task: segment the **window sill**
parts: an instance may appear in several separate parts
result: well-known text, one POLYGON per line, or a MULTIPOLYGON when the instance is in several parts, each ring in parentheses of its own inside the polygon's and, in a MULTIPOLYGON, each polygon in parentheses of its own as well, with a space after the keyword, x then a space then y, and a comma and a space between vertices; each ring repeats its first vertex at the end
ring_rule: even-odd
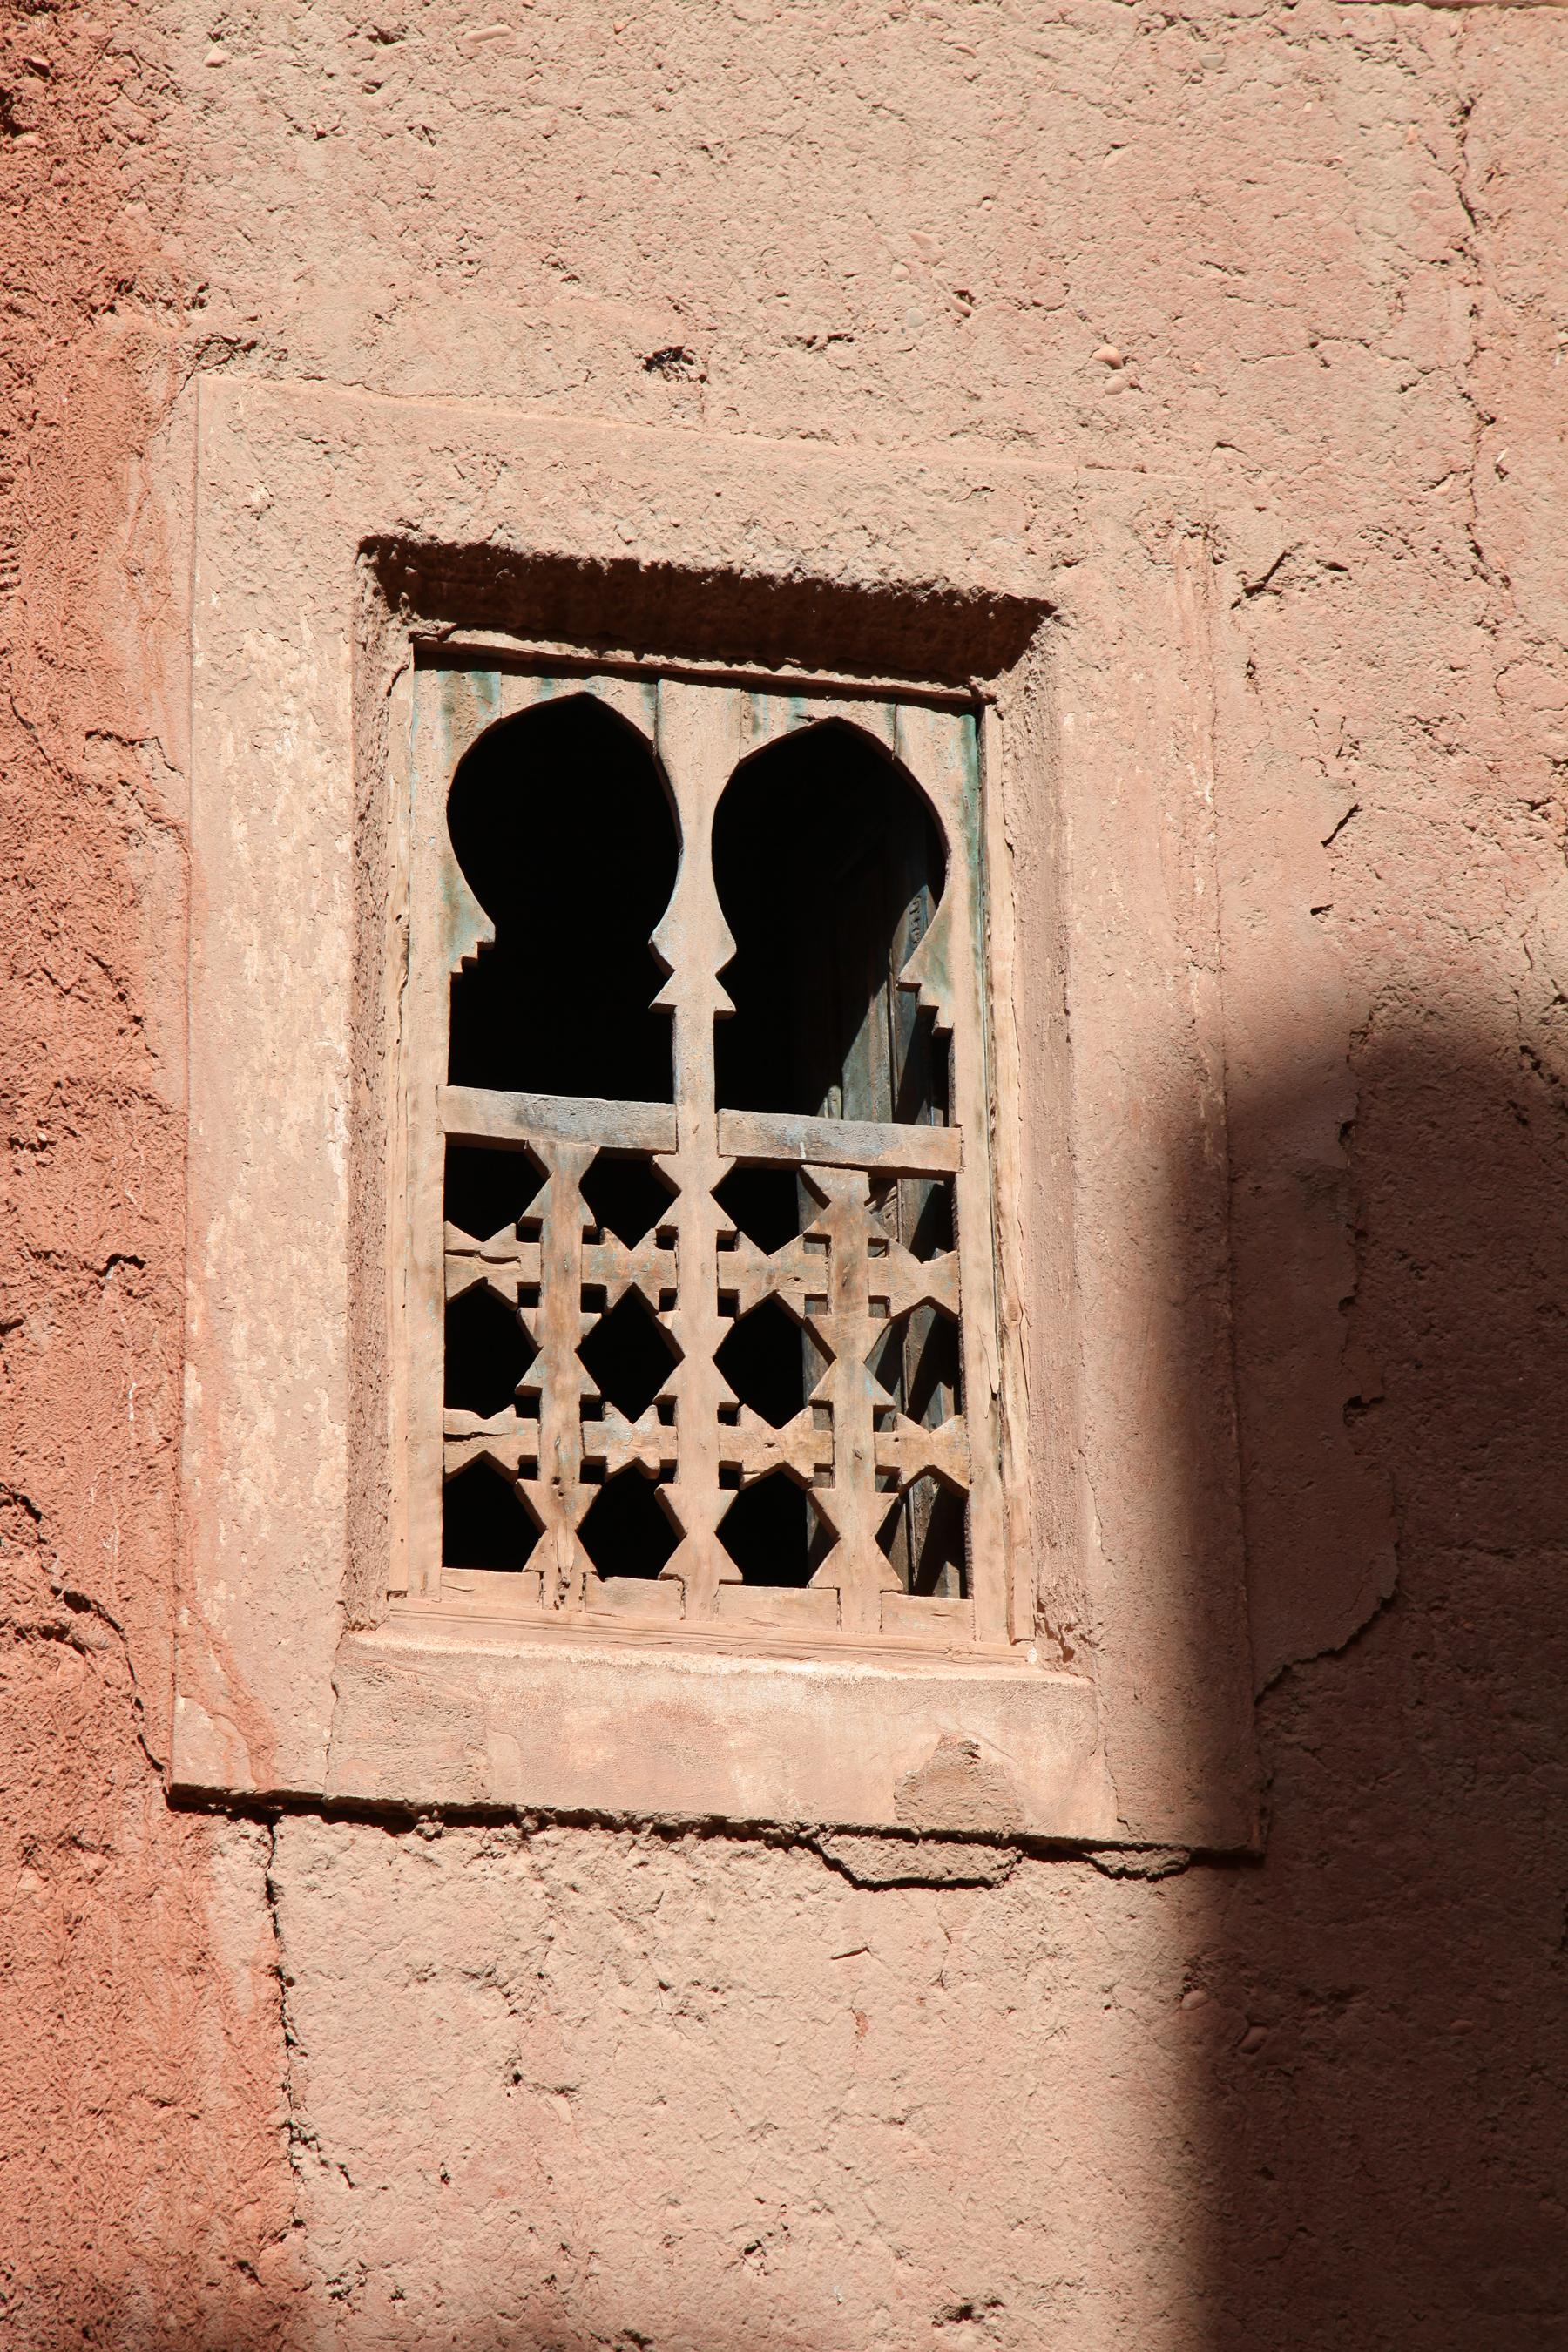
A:
POLYGON ((924 1658, 823 1660, 543 1635, 403 1611, 379 1629, 344 1637, 335 1664, 336 1706, 325 1795, 339 1801, 678 1819, 1103 1840, 1118 1834, 1113 1798, 1098 1750, 1095 1694, 1085 1678, 1037 1666, 924 1658))

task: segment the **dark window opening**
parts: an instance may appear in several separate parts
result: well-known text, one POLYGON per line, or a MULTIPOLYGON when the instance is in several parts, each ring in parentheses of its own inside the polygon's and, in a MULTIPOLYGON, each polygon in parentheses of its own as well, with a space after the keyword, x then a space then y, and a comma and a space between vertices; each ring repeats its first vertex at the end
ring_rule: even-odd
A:
POLYGON ((739 1320, 716 1352, 716 1363, 739 1401, 778 1428, 797 1415, 826 1365, 819 1350, 776 1298, 768 1298, 739 1320))
POLYGON ((658 1500, 657 1487, 642 1471, 630 1467, 606 1481, 585 1514, 579 1529, 582 1543, 599 1576, 657 1578, 680 1539, 658 1500))
POLYGON ((523 1570, 538 1540, 541 1528, 509 1477, 486 1461, 479 1459, 447 1480, 443 1490, 443 1562, 458 1569, 513 1571, 523 1570))
POLYGON ((657 1170, 649 1155, 605 1151, 596 1158, 581 1184, 582 1195, 597 1226, 632 1248, 659 1224, 675 1197, 672 1186, 657 1170))
POLYGON ((447 1304, 445 1332, 445 1403, 449 1409, 468 1411, 488 1419, 516 1402, 516 1389, 539 1352, 513 1310, 487 1286, 480 1283, 447 1304))
POLYGON ((740 1569, 744 1584, 805 1587, 835 1540, 808 1494, 782 1470, 770 1473, 740 1492, 718 1527, 719 1540, 740 1569))
POLYGON ((444 1218, 478 1242, 486 1242, 510 1228, 514 1231, 543 1186, 543 1170, 525 1149, 448 1144, 446 1150, 444 1218))
POLYGON ((879 1341, 869 1361, 876 1379, 907 1418, 931 1429, 962 1410, 959 1333, 956 1321, 938 1308, 919 1307, 889 1323, 886 1336, 879 1341))
POLYGON ((715 1199, 741 1233, 760 1248, 771 1254, 800 1234, 803 1220, 809 1221, 816 1206, 793 1169, 737 1165, 716 1189, 715 1199))
POLYGON ((717 1100, 723 1107, 918 1124, 945 1123, 948 1115, 945 1042, 899 977, 941 901, 945 870, 941 835, 923 797, 903 770, 856 728, 834 720, 806 730, 754 755, 736 772, 719 804, 712 838, 715 883, 737 950, 723 976, 735 1013, 717 1024, 717 1100))
POLYGON ((601 1395, 630 1422, 646 1412, 679 1360, 674 1343, 638 1294, 627 1290, 614 1308, 600 1316, 577 1351, 601 1395))
POLYGON ((452 979, 449 1078, 456 1085, 621 1100, 671 1100, 670 1023, 650 1005, 663 977, 648 941, 669 901, 679 860, 675 820, 655 756, 635 730, 589 695, 544 701, 491 728, 458 763, 447 806, 449 835, 458 866, 496 929, 496 938, 452 979))
MULTIPOLYGON (((900 1413, 925 1427, 937 1427, 962 1411, 961 1347, 958 1322, 938 1307, 920 1307, 891 1321, 870 1358, 870 1370, 900 1413)), ((908 1592, 961 1598, 968 1592, 965 1533, 966 1508, 963 1497, 928 1474, 912 1483, 886 1519, 878 1538, 908 1592)), ((919 1187, 905 1182, 897 1191, 941 1192, 942 1186, 919 1187)))
MULTIPOLYGON (((714 826, 714 879, 737 949, 722 977, 736 1010, 717 1026, 717 1098, 724 1107, 912 1124, 945 1123, 949 1115, 946 1043, 900 977, 939 905, 946 872, 941 834, 921 794, 899 764, 852 726, 828 721, 768 748, 738 770, 721 802, 714 826)), ((805 1584, 830 1542, 805 1492, 778 1473, 742 1491, 721 1525, 721 1537, 750 1583, 805 1584)), ((736 1324, 718 1360, 739 1400, 780 1426, 805 1406, 824 1364, 810 1339, 780 1309, 762 1307, 736 1324)), ((957 1334, 931 1309, 903 1319, 879 1349, 873 1367, 900 1412, 933 1425, 957 1410, 957 1334)), ((720 1204, 755 1246, 774 1252, 809 1225, 818 1205, 794 1171, 740 1168, 719 1189, 720 1204)), ((926 1261, 952 1246, 951 1184, 910 1179, 879 1187, 877 1204, 889 1236, 926 1261)), ((951 1509, 903 1500, 889 1516, 899 1523, 890 1557, 900 1574, 963 1579, 962 1505, 954 1550, 951 1509)))
POLYGON ((913 1595, 960 1599, 968 1590, 965 1549, 966 1507, 964 1496, 929 1473, 914 1482, 889 1511, 877 1538, 906 1591, 913 1595))
POLYGON ((873 1200, 891 1237, 924 1264, 954 1248, 956 1238, 952 1182, 948 1179, 918 1179, 887 1180, 873 1188, 873 1200))

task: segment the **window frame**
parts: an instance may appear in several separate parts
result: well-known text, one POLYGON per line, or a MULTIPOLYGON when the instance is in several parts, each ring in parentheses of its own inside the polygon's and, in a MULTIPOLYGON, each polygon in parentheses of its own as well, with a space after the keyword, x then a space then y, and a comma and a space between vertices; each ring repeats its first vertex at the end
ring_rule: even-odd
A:
MULTIPOLYGON (((994 1135, 1017 1110, 994 1086, 983 702, 973 694, 902 693, 723 666, 604 660, 458 639, 416 649, 411 685, 396 723, 407 724, 406 906, 391 943, 399 1019, 397 1089, 408 1172, 405 1218, 394 1212, 393 1264, 405 1265, 406 1421, 392 1456, 405 1470, 388 1581, 395 1616, 418 1622, 491 1618, 523 1634, 570 1626, 636 1639, 898 1652, 917 1648, 997 1658, 1027 1652, 1036 1630, 1026 1568, 1010 1543, 1005 1502, 1012 1443, 999 1290, 1002 1268, 994 1135), (954 1601, 861 1589, 874 1570, 866 1529, 843 1587, 744 1585, 717 1540, 719 1461, 782 1463, 763 1433, 718 1428, 719 1376, 706 1371, 728 1331, 710 1292, 724 1270, 712 1183, 745 1163, 820 1167, 845 1198, 833 1213, 852 1255, 857 1222, 849 1171, 946 1176, 955 1190, 964 1413, 930 1461, 945 1464, 962 1438, 968 1497, 969 1595, 954 1601), (532 1567, 518 1571, 442 1569, 439 1511, 444 1427, 447 1459, 501 1458, 519 1444, 469 1414, 442 1415, 442 1328, 454 1257, 466 1281, 472 1253, 442 1253, 441 1162, 447 1141, 522 1141, 529 1137, 568 1167, 585 1146, 649 1150, 669 1181, 690 1169, 696 1188, 673 1206, 680 1280, 668 1327, 682 1358, 673 1499, 694 1532, 657 1582, 595 1576, 573 1532, 582 1489, 565 1498, 536 1471, 524 1488, 544 1528, 532 1567), (720 976, 733 947, 711 873, 711 830, 724 790, 749 757, 832 721, 847 722, 897 761, 935 815, 947 852, 943 898, 906 972, 952 1040, 952 1125, 919 1129, 715 1108, 713 1024, 729 1003, 720 976), (570 694, 593 696, 648 746, 672 799, 681 858, 674 893, 654 938, 667 964, 676 1083, 671 1105, 600 1105, 580 1098, 519 1097, 445 1085, 450 978, 494 933, 458 866, 446 829, 446 800, 459 762, 494 726, 570 694)), ((873 1506, 834 1470, 835 1451, 890 1465, 919 1441, 914 1423, 877 1437, 847 1360, 813 1486, 863 1523, 873 1506)), ((541 1407, 574 1478, 573 1407, 558 1416, 547 1393, 541 1407)), ((570 1376, 569 1342, 551 1342, 570 1376)))
POLYGON ((1100 467, 1085 474, 989 448, 852 448, 395 397, 234 372, 196 377, 176 405, 164 449, 168 511, 192 532, 190 668, 168 685, 168 743, 190 779, 187 1281, 178 1609, 163 1694, 148 1689, 149 1731, 182 1798, 243 1806, 268 1800, 1018 1837, 1055 1843, 1249 1847, 1258 1835, 1230 1331, 1216 772, 1247 675, 1215 577, 1232 489, 1100 467), (1017 1139, 994 1139, 1017 1285, 1004 1284, 1001 1346, 1021 1368, 1007 1507, 1029 1580, 1037 1637, 1016 1661, 705 1652, 392 1622, 386 1602, 399 1405, 389 1213, 406 1180, 388 1085, 397 1019, 387 943, 408 878, 395 860, 401 705, 415 646, 494 642, 753 664, 851 688, 968 692, 981 700, 994 806, 990 921, 997 1092, 1018 1104, 1017 1139))

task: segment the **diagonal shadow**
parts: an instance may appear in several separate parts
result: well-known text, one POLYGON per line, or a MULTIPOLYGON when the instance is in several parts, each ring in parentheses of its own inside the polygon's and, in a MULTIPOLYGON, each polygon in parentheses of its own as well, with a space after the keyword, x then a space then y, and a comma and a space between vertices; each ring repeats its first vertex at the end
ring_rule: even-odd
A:
MULTIPOLYGON (((1342 1170, 1324 1166, 1310 1144, 1322 1108, 1285 1073, 1232 1098, 1237 1362, 1254 1639, 1269 1682, 1258 1711, 1268 1782, 1267 1853, 1259 1864, 1205 1865, 1194 1960, 1206 2021, 1192 2076, 1198 2300, 1204 2351, 1510 2352, 1568 2343, 1568 2232, 1562 2206, 1568 2057, 1568 1818, 1563 1810, 1568 1703, 1568 1097, 1515 1036, 1456 1037, 1416 1020, 1370 1043, 1357 1067, 1360 1103, 1342 1170)), ((1173 1144, 1173 1192, 1190 1145, 1173 1144)))

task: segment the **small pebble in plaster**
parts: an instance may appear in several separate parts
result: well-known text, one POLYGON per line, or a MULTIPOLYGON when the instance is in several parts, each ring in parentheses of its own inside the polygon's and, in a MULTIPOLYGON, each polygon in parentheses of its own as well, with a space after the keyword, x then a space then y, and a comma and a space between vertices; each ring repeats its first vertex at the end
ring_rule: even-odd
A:
POLYGON ((1125 364, 1124 354, 1113 345, 1103 344, 1092 353, 1093 360, 1113 369, 1120 369, 1125 364))
POLYGON ((208 49, 205 58, 205 63, 208 68, 224 67, 227 61, 227 56, 223 48, 216 45, 208 49))

